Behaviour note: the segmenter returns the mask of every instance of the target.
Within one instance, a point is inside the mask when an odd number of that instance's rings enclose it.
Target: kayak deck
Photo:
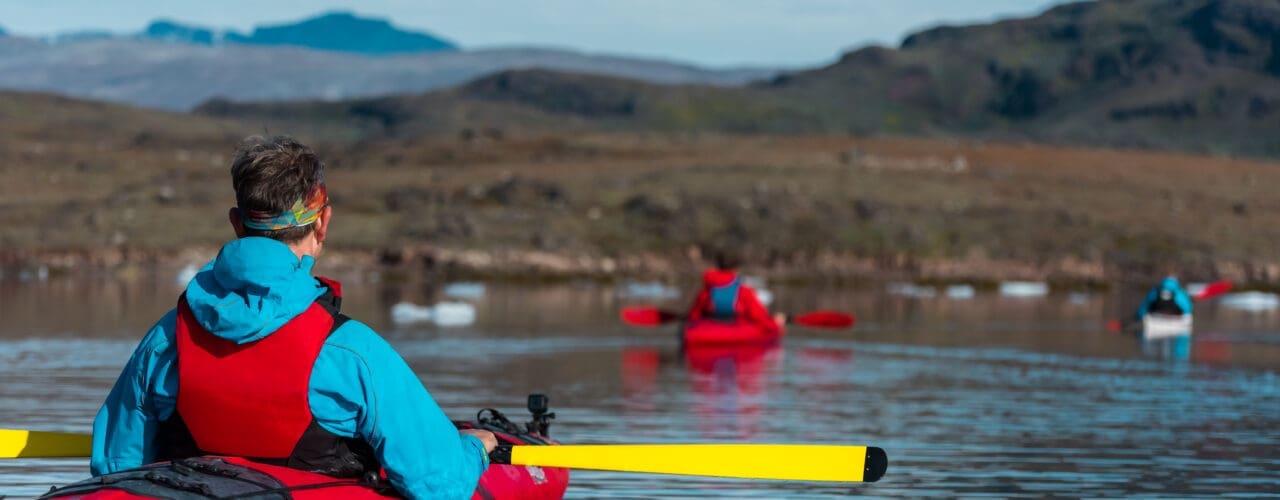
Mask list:
[[[740,318],[731,320],[705,319],[688,320],[683,326],[681,333],[684,346],[743,345],[753,344],[757,345],[777,343],[785,333],[785,329],[780,325],[776,330],[772,331]]]
[[[342,478],[249,460],[241,457],[200,456],[153,464],[101,476],[54,489],[41,498],[100,500],[154,498],[196,499],[229,497],[267,499],[377,499],[399,496],[384,475],[371,472],[360,478]],[[472,499],[506,499],[555,500],[563,497],[569,482],[569,469],[493,463],[481,476]],[[497,410],[486,408],[478,413],[475,421],[454,421],[458,429],[482,429],[492,431],[501,445],[554,445],[559,444],[547,436],[549,421],[555,415],[547,412],[546,397],[539,395],[530,395],[528,407],[534,417],[523,426],[513,423]],[[32,436],[32,443],[43,442]],[[86,441],[90,436],[77,436]]]
[[[1143,338],[1149,340],[1191,335],[1193,322],[1191,314],[1175,315],[1155,313],[1151,313],[1143,316]]]

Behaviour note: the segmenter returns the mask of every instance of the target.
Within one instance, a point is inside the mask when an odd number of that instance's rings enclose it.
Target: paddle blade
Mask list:
[[[492,463],[643,473],[759,479],[840,482],[873,482],[881,478],[887,468],[887,456],[882,449],[874,447],[843,445],[763,444],[633,444],[618,445],[501,446],[491,454]]]
[[[1200,293],[1193,297],[1194,300],[1204,300],[1224,294],[1232,290],[1234,285],[1232,281],[1228,280],[1222,280],[1205,285],[1205,287]]]
[[[621,317],[623,321],[631,325],[648,327],[660,325],[681,319],[681,315],[668,311],[661,310],[655,307],[641,306],[623,308],[621,312]]]
[[[86,457],[91,454],[92,435],[86,434],[0,429],[0,458],[43,458]]]
[[[853,326],[855,322],[855,317],[851,314],[835,311],[817,311],[809,313],[802,314],[792,318],[789,322],[800,325],[821,328],[848,328]]]

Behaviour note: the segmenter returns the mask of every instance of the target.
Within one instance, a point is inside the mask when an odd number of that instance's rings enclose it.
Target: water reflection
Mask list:
[[[1143,355],[1157,359],[1183,362],[1190,361],[1192,349],[1191,334],[1155,339],[1148,339],[1138,338]]]
[[[691,411],[697,418],[700,435],[709,440],[754,441],[760,436],[764,407],[768,404],[771,382],[781,371],[784,350],[778,345],[759,346],[704,346],[687,348],[682,353],[690,375]]]
[[[783,368],[783,348],[775,346],[703,347],[682,350],[643,346],[627,346],[622,351],[622,386],[625,408],[629,415],[643,415],[660,406],[658,400],[665,394],[687,394],[682,412],[692,416],[698,437],[703,440],[751,441],[759,437],[763,415],[769,402],[770,387]],[[662,373],[679,369],[680,377],[662,378]]]
[[[627,346],[622,353],[622,388],[625,413],[634,416],[645,415],[660,407],[662,394],[688,394],[682,411],[693,417],[699,438],[707,440],[766,441],[771,437],[764,422],[769,416],[769,408],[797,396],[804,398],[807,405],[839,406],[840,393],[848,389],[848,381],[853,375],[854,352],[848,348],[797,347],[789,350],[781,345],[758,346],[720,346],[679,349],[647,346]],[[783,388],[786,384],[802,388],[803,394],[788,393]],[[679,376],[662,376],[673,371]]]

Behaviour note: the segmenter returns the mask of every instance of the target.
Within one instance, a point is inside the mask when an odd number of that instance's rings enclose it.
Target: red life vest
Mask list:
[[[309,397],[310,379],[314,364],[328,336],[348,318],[340,313],[341,287],[336,281],[318,278],[329,289],[306,310],[264,338],[242,345],[211,334],[196,320],[184,296],[179,299],[176,332],[178,375],[177,410],[161,429],[157,441],[162,460],[212,454],[245,457],[260,461],[343,477],[353,477],[378,468],[371,448],[361,440],[336,436],[319,426],[310,410]]]

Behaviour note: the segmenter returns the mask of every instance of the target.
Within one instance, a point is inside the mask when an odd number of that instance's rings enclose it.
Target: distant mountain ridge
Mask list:
[[[768,67],[713,69],[663,60],[586,53],[554,48],[520,47],[462,50],[435,35],[399,30],[386,20],[360,17],[346,12],[332,12],[289,24],[258,27],[248,34],[217,30],[162,19],[154,21],[141,33],[124,36],[91,29],[40,38],[18,36],[0,37],[0,89],[46,92],[168,110],[187,110],[207,100],[260,101],[335,100],[423,92],[460,84],[489,74],[519,68],[538,68],[632,78],[655,83],[737,86],[776,75],[779,71]]]
[[[1117,147],[1138,147],[1280,158],[1280,5],[1276,0],[1112,0],[1079,2],[1054,7],[1037,16],[978,25],[940,27],[912,34],[898,48],[870,47],[847,53],[836,63],[819,69],[789,73],[742,88],[658,85],[615,78],[566,74],[547,71],[507,71],[454,89],[423,95],[324,103],[206,106],[204,112],[290,126],[319,117],[359,129],[358,134],[405,136],[470,128],[694,131],[943,135]]]
[[[1044,141],[1280,156],[1280,144],[1268,130],[1280,124],[1280,3],[1273,0],[1111,0],[1070,3],[1052,8],[1038,16],[983,25],[939,27],[910,35],[898,49],[869,48],[849,53],[832,66],[784,76],[760,87],[785,98],[819,97],[824,104],[818,119],[853,130],[916,133],[970,133]]]
[[[398,29],[385,19],[359,17],[350,12],[331,12],[293,23],[257,27],[248,35],[233,31],[220,32],[207,28],[187,25],[169,20],[158,20],[151,23],[139,36],[160,41],[176,43],[187,43],[206,46],[225,43],[252,45],[301,47],[320,50],[371,55],[385,55],[458,50],[455,44],[430,34]]]
[[[212,45],[216,42],[221,42],[223,36],[209,29],[190,26],[167,20],[157,20],[149,24],[139,36],[165,42],[178,43],[189,43],[199,45]]]
[[[77,97],[172,110],[187,110],[214,97],[238,101],[333,100],[422,92],[461,84],[488,74],[518,68],[543,68],[571,72],[619,76],[660,83],[735,86],[777,75],[777,70],[758,68],[716,70],[658,60],[586,54],[560,49],[522,48],[466,50],[368,56],[362,54],[314,50],[299,47],[247,45],[234,43],[207,45],[165,42],[147,38],[93,37],[52,41],[12,36],[0,39],[0,89],[52,92]]]

